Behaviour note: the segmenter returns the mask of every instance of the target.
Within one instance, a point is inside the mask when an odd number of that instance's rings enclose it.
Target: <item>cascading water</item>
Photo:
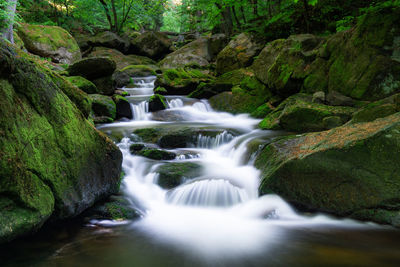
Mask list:
[[[144,214],[143,218],[131,226],[138,230],[148,234],[160,242],[175,246],[206,258],[235,258],[265,251],[271,244],[278,232],[277,227],[284,225],[299,225],[303,226],[327,224],[344,225],[360,225],[354,222],[339,222],[323,216],[307,217],[298,215],[279,197],[273,195],[258,197],[259,178],[260,172],[252,166],[252,161],[248,159],[247,147],[252,140],[272,138],[276,133],[269,131],[253,130],[259,121],[244,115],[236,115],[214,112],[206,100],[198,101],[181,97],[168,97],[168,110],[159,112],[169,112],[171,120],[166,122],[174,127],[190,126],[194,129],[210,128],[221,132],[215,136],[199,133],[196,138],[196,147],[182,148],[192,156],[179,155],[181,149],[171,150],[178,154],[175,160],[160,163],[165,164],[172,162],[194,162],[202,166],[202,173],[197,177],[185,180],[183,184],[171,190],[162,189],[157,183],[158,175],[154,161],[130,154],[129,147],[133,143],[129,137],[124,138],[119,145],[124,155],[123,168],[125,172],[123,187],[126,194]],[[99,128],[106,131],[116,127],[133,127],[138,120],[152,120],[147,110],[142,108],[144,116],[134,116],[136,121],[105,125]],[[165,122],[155,122],[151,127],[162,127]],[[174,114],[179,114],[179,121],[173,121]],[[235,137],[231,132],[240,133]]]

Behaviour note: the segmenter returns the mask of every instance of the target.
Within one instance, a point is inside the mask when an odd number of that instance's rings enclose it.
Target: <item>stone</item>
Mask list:
[[[113,76],[110,75],[106,76],[94,79],[92,81],[96,86],[100,94],[111,96],[114,94],[115,90],[115,89],[112,77]]]
[[[67,70],[71,76],[81,76],[91,81],[100,78],[107,76],[111,76],[116,68],[116,63],[109,58],[103,57],[98,57],[96,58],[86,58],[79,61],[69,66]]]
[[[313,103],[324,104],[326,103],[326,96],[325,92],[321,91],[320,91],[313,93],[312,101]]]
[[[131,53],[143,55],[149,57],[153,59],[158,60],[162,58],[166,55],[171,52],[170,48],[172,43],[166,35],[162,33],[149,31],[141,34],[131,41]]]
[[[230,41],[228,45],[218,54],[216,62],[216,70],[218,74],[222,74],[237,69],[244,68],[250,66],[253,62],[253,58],[262,50],[263,44],[259,43],[251,34],[247,33],[241,33]]]
[[[149,102],[149,110],[150,112],[154,112],[167,109],[168,107],[166,100],[164,96],[158,94],[154,94],[154,95],[150,97]]]
[[[326,97],[326,101],[329,105],[336,106],[349,106],[351,107],[355,105],[355,101],[351,98],[343,95],[336,91],[332,91],[328,93]]]
[[[99,46],[100,47],[105,47],[118,50],[124,53],[127,53],[130,45],[129,42],[120,37],[115,33],[109,31],[105,31],[97,34],[89,39],[88,42],[89,45],[95,47]]]
[[[151,66],[157,72],[158,68],[155,61],[149,58],[144,56],[134,55],[125,55],[119,51],[114,49],[103,47],[94,47],[90,54],[88,54],[88,57],[107,57],[116,62],[116,66],[117,70],[120,70],[131,65],[144,65]]]
[[[67,31],[60,27],[55,26],[34,25],[23,23],[18,27],[17,34],[22,40],[26,49],[31,53],[47,58],[51,58],[54,63],[71,64],[81,59],[81,53],[78,45],[76,41]]]
[[[339,117],[342,125],[351,119],[352,115],[356,110],[355,108],[347,107],[337,107],[314,103],[311,102],[311,96],[303,94],[297,94],[288,98],[279,105],[273,112],[269,113],[259,125],[261,129],[279,130],[280,129],[296,132],[305,132],[320,131],[328,129],[332,126],[323,120],[329,117]],[[336,118],[335,122],[339,122]]]
[[[262,194],[271,193],[278,194],[288,201],[303,208],[364,220],[400,226],[398,218],[400,210],[400,204],[398,197],[400,190],[400,165],[398,160],[400,156],[400,112],[396,114],[371,122],[346,125],[327,131],[296,136],[283,137],[264,147],[255,162],[255,166],[261,170],[262,174],[260,190]]]
[[[91,94],[90,97],[92,101],[92,109],[94,113],[95,116],[99,116],[99,117],[103,116],[108,117],[112,119],[116,119],[116,105],[111,97],[106,96],[98,94]]]
[[[116,119],[125,118],[129,119],[133,119],[133,116],[131,106],[129,102],[125,97],[115,94],[112,98],[116,106]]]
[[[0,243],[7,242],[19,237],[32,234],[51,218],[54,221],[75,217],[98,201],[105,198],[119,190],[122,159],[122,154],[114,143],[90,124],[63,90],[74,96],[73,90],[79,90],[64,79],[42,65],[32,63],[22,51],[17,52],[4,42],[0,42],[0,103],[0,178]]]
[[[184,162],[180,163],[167,163],[159,166],[155,171],[159,174],[158,179],[158,185],[165,189],[171,189],[182,184],[185,180],[195,178],[201,176],[203,167],[199,164],[192,162]]]
[[[98,93],[98,90],[95,84],[94,84],[88,80],[80,76],[69,76],[71,77],[66,77],[66,79],[81,90],[88,94],[94,94]]]
[[[171,160],[175,159],[176,155],[175,153],[171,152],[165,150],[148,148],[144,148],[136,153],[136,155],[145,157],[150,159],[157,160]]]

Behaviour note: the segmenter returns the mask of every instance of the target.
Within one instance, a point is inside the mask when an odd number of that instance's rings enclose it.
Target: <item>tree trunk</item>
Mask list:
[[[243,5],[240,5],[240,9],[242,16],[243,22],[246,24],[247,23],[244,10]]]
[[[241,24],[238,18],[235,7],[233,5],[232,8],[232,12],[233,14],[238,28],[241,29]]]
[[[308,33],[310,32],[309,13],[309,12],[307,0],[303,0],[304,14],[304,18],[306,26],[306,32]]]
[[[115,4],[115,0],[111,0],[112,8],[113,15],[114,19],[114,32],[118,32],[118,18],[116,9]]]
[[[5,26],[2,30],[1,28],[1,33],[2,37],[8,40],[12,43],[14,43],[13,28],[13,27],[15,16],[17,1],[18,0],[8,0],[6,1],[7,5],[6,10],[8,14],[7,18],[3,21]]]
[[[257,18],[258,16],[258,2],[257,0],[253,0],[251,1],[253,5],[253,13]]]
[[[114,30],[114,26],[112,21],[109,9],[107,5],[104,0],[99,0],[102,5],[104,10],[105,10],[106,16],[110,26],[110,31],[113,31]]]
[[[224,28],[224,32],[228,38],[232,35],[233,29],[233,23],[232,19],[231,10],[228,6],[224,8],[223,8],[221,4],[217,3],[215,3],[215,4],[220,11],[222,15],[223,20],[222,25],[223,30]]]

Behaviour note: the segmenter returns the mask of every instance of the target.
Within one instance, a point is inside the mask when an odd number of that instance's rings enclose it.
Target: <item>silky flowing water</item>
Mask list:
[[[33,237],[12,243],[1,249],[2,265],[9,266],[21,265],[46,266],[279,266],[340,265],[363,266],[397,266],[400,262],[400,231],[391,227],[344,219],[333,218],[322,214],[306,214],[298,212],[277,195],[258,196],[260,173],[253,165],[257,145],[270,141],[284,133],[256,130],[258,121],[244,114],[235,115],[213,111],[206,100],[201,101],[180,96],[168,96],[168,110],[150,113],[147,101],[153,93],[155,77],[135,78],[135,88],[123,88],[132,95],[128,97],[131,105],[134,118],[97,127],[114,138],[118,136],[118,144],[123,154],[123,168],[125,175],[122,185],[122,191],[133,207],[141,214],[141,218],[131,221],[96,221],[84,222],[78,219],[65,225],[47,227]],[[150,127],[169,129],[189,128],[193,130],[193,143],[184,148],[170,150],[178,155],[173,161],[155,161],[129,153],[130,144],[142,141],[133,132],[138,129]],[[183,179],[180,186],[167,190],[159,187],[157,167],[172,163],[193,162],[203,167],[197,177]],[[207,135],[207,131],[216,133]]]

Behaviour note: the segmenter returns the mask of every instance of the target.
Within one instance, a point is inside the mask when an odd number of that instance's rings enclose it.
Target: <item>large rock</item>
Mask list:
[[[133,65],[151,65],[152,68],[158,68],[155,66],[156,62],[149,58],[144,56],[134,55],[125,55],[119,51],[118,50],[102,47],[95,47],[88,56],[89,57],[108,57],[111,59],[115,62],[116,62],[117,70],[120,70],[128,66]]]
[[[162,58],[166,55],[171,52],[170,48],[172,43],[167,36],[162,33],[149,31],[142,34],[137,37],[131,41],[131,52],[149,57],[157,60]]]
[[[89,96],[92,100],[92,109],[96,117],[108,117],[112,119],[116,119],[116,105],[112,98],[110,97],[98,94],[93,94]]]
[[[170,189],[180,185],[187,179],[195,178],[201,176],[203,167],[197,163],[191,162],[184,162],[178,163],[172,162],[174,163],[167,163],[159,166],[155,171],[159,174],[158,179],[158,183],[162,188],[166,189]]]
[[[302,88],[304,80],[309,72],[311,71],[309,64],[314,61],[319,50],[319,46],[323,40],[321,38],[308,34],[290,36],[287,40],[279,39],[269,43],[261,52],[255,61],[252,67],[258,79],[268,86],[272,90],[280,96],[285,97],[298,93]],[[317,85],[320,87],[313,86],[315,91],[325,91],[319,86],[323,86],[324,81],[320,81],[322,83]],[[323,66],[319,69],[314,70],[319,72]]]
[[[41,227],[51,216],[54,221],[75,216],[94,204],[98,200],[118,191],[118,185],[120,180],[122,155],[118,148],[106,137],[92,126],[58,86],[63,80],[52,81],[58,76],[53,76],[41,66],[30,62],[19,55],[5,44],[0,44],[0,111],[2,115],[0,121],[0,243],[31,233]],[[70,87],[69,82],[63,87]]]
[[[168,107],[168,105],[166,99],[163,95],[155,94],[149,98],[149,110],[150,112],[154,112],[167,109]]]
[[[400,166],[399,162],[400,154],[400,112],[391,116],[368,123],[362,123],[339,127],[328,131],[297,136],[286,137],[266,146],[256,160],[255,164],[262,172],[262,181],[260,189],[262,193],[277,193],[287,200],[304,208],[332,213],[342,216],[348,216],[353,218],[391,224],[400,227]]]
[[[112,98],[116,106],[116,119],[123,118],[133,119],[133,117],[131,105],[130,103],[125,97],[115,94]]]
[[[81,90],[88,94],[94,94],[98,93],[98,89],[97,88],[93,83],[86,79],[80,76],[69,76],[71,77],[66,77],[67,80],[76,86]]]
[[[260,128],[277,130],[282,129],[289,131],[300,132],[320,131],[325,130],[342,125],[351,119],[352,115],[356,110],[356,108],[335,106],[329,106],[322,104],[312,103],[312,96],[301,94],[297,94],[288,98],[284,101],[272,112],[268,114],[260,124]]]
[[[162,74],[158,76],[157,81],[156,79],[155,86],[157,87],[159,86],[165,88],[167,92],[164,94],[171,95],[185,95],[189,94],[194,91],[201,82],[207,82],[211,81],[212,77],[198,69],[181,68],[177,69],[170,69],[164,70]]]
[[[269,87],[285,97],[300,91],[311,93],[319,91],[330,92],[334,91],[357,100],[377,100],[391,95],[400,91],[400,62],[399,49],[400,27],[397,21],[400,14],[400,7],[388,7],[372,10],[362,17],[355,28],[349,31],[341,32],[324,39],[308,35],[300,35],[292,36],[285,40],[277,40],[270,43],[265,47],[253,64],[253,68],[258,78]]]
[[[33,25],[23,23],[19,26],[17,32],[19,37],[22,39],[27,50],[32,53],[42,57],[51,58],[53,62],[57,63],[70,64],[82,58],[79,47],[75,39],[65,30],[60,27],[55,26]]]
[[[216,63],[217,67],[216,69],[217,73],[222,74],[236,69],[243,68],[247,67],[251,65],[255,56],[262,50],[263,44],[259,43],[251,34],[247,33],[241,33],[232,40],[229,43],[222,51],[218,54]]]
[[[180,68],[187,66],[208,67],[210,63],[216,59],[216,55],[224,48],[227,42],[227,37],[223,34],[216,34],[209,37],[202,37],[195,40],[186,45],[165,57],[159,64],[161,69]]]
[[[120,37],[115,33],[109,31],[105,31],[100,33],[95,36],[91,37],[88,41],[89,46],[109,47],[108,48],[116,49],[124,53],[128,52],[129,48],[129,42]]]
[[[217,110],[230,112],[233,113],[252,113],[259,107],[267,102],[272,96],[272,94],[267,87],[258,80],[250,69],[238,69],[224,74],[215,80],[214,82],[209,85],[208,89],[212,89],[215,91],[223,91],[232,90],[230,91],[221,93],[210,98],[210,103],[213,108]],[[198,89],[190,95],[194,97],[196,93],[200,93]],[[208,88],[204,86],[206,88],[197,88],[203,90],[203,96],[206,96],[204,90]]]
[[[81,76],[86,78],[92,81],[99,78],[112,75],[116,68],[116,63],[109,58],[103,57],[98,57],[96,58],[86,58],[79,61],[69,66],[68,71],[71,76]]]

